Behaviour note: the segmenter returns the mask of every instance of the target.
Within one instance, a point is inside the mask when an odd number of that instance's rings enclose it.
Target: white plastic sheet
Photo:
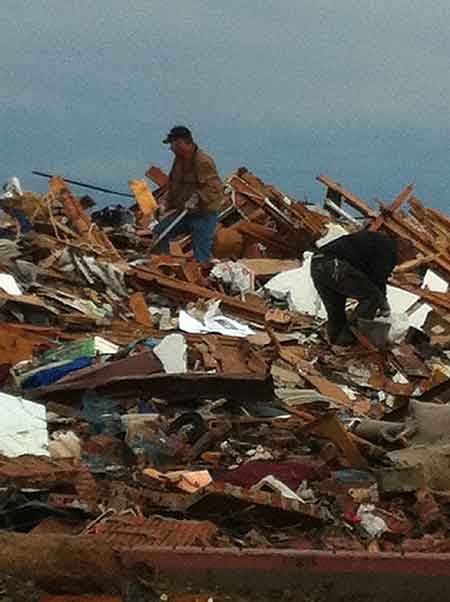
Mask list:
[[[303,256],[304,260],[300,268],[280,273],[273,278],[265,285],[265,289],[276,299],[287,299],[290,311],[296,311],[321,318],[326,318],[326,312],[318,293],[314,285],[311,275],[311,263],[312,253],[306,251]]]
[[[432,270],[428,269],[426,273],[422,284],[422,288],[427,289],[433,292],[440,292],[444,293],[448,292],[449,285],[448,282],[439,276],[434,272]]]
[[[0,453],[9,457],[16,457],[25,454],[49,456],[46,409],[43,405],[0,392]]]
[[[410,325],[418,329],[422,328],[429,314],[432,310],[431,306],[427,304],[423,304],[409,316]]]
[[[389,285],[387,287],[387,299],[391,309],[391,312],[400,314],[405,312],[415,304],[420,298],[419,296],[405,290]]]
[[[22,295],[22,292],[17,283],[15,279],[12,275],[5,273],[0,273],[0,288],[7,293],[11,295]]]
[[[182,309],[179,314],[179,329],[192,334],[215,333],[221,334],[225,336],[231,336],[244,338],[255,333],[254,331],[246,325],[225,316],[219,312],[220,301],[215,301],[205,314],[202,322]]]

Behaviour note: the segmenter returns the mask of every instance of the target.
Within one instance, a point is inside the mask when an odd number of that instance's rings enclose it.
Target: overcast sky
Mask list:
[[[26,189],[43,190],[47,182],[30,174],[33,168],[126,191],[128,179],[141,177],[150,163],[168,170],[172,157],[161,141],[171,125],[184,124],[191,127],[200,145],[213,155],[223,176],[242,165],[298,198],[322,199],[323,191],[314,178],[324,172],[367,200],[391,200],[407,183],[416,182],[416,193],[427,203],[449,211],[450,1],[442,0],[130,0],[0,0],[0,108],[1,138],[0,185],[11,175],[18,175]],[[118,197],[108,197],[109,203],[118,203]]]

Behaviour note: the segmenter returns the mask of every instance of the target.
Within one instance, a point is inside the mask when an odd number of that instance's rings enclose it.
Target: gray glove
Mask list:
[[[186,202],[185,204],[185,208],[190,212],[192,212],[198,209],[199,201],[200,200],[199,196],[197,192],[194,192],[191,196]]]
[[[391,309],[389,304],[386,298],[384,298],[383,305],[379,308],[378,313],[377,311],[379,317],[383,317],[388,318],[391,314]]]

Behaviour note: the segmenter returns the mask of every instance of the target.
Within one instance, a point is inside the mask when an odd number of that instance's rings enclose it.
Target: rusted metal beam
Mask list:
[[[221,591],[271,592],[292,590],[315,596],[320,592],[326,592],[325,599],[348,600],[357,598],[363,600],[380,600],[392,602],[432,602],[439,599],[443,600],[450,596],[450,554],[383,553],[272,549],[166,548],[155,547],[136,549],[121,553],[122,562],[128,567],[147,565],[162,577],[184,585],[188,581],[208,588],[219,587]]]

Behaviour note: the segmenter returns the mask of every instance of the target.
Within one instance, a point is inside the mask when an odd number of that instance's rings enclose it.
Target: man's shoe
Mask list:
[[[357,344],[357,340],[356,338],[350,330],[344,329],[338,336],[335,341],[334,344],[340,346],[346,347],[347,346],[352,346]]]

